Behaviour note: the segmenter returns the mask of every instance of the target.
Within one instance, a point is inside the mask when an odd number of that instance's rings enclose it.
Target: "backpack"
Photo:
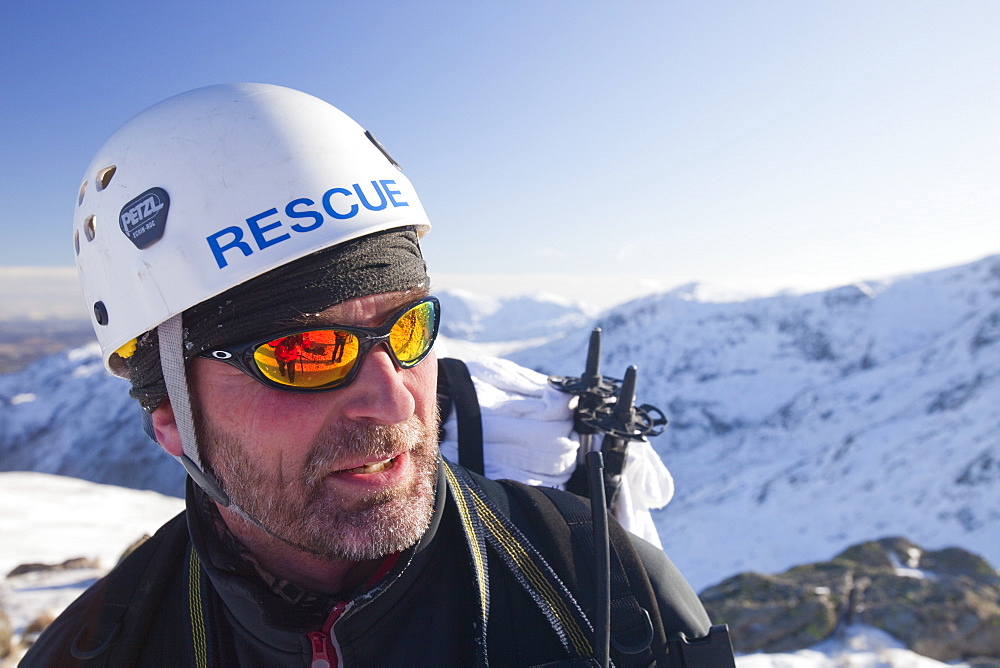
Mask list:
[[[554,572],[563,578],[571,592],[590,592],[600,590],[599,573],[608,572],[608,619],[601,619],[601,604],[590,596],[582,601],[584,608],[597,612],[594,644],[601,644],[601,633],[607,633],[603,647],[596,649],[593,657],[560,665],[602,665],[601,653],[608,651],[616,666],[656,664],[676,668],[723,668],[736,665],[726,625],[712,626],[707,637],[691,640],[681,632],[665,638],[662,616],[643,563],[624,529],[616,523],[605,524],[604,530],[608,532],[606,556],[601,555],[600,541],[595,541],[595,533],[600,531],[591,506],[582,499],[550,488],[503,480],[502,484],[526,507],[537,524]],[[439,358],[438,402],[443,426],[453,409],[456,414],[459,464],[481,476],[485,473],[482,418],[478,398],[467,365],[459,359]],[[488,489],[490,480],[480,478],[479,485]],[[583,584],[595,581],[599,583],[594,589]],[[604,493],[601,488],[599,495],[602,509]],[[507,530],[517,531],[512,525]]]

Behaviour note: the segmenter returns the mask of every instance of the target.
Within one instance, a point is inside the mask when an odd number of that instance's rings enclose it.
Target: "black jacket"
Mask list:
[[[336,602],[293,590],[280,594],[227,549],[199,505],[200,492],[189,485],[186,511],[169,522],[110,573],[83,594],[42,635],[23,660],[22,666],[156,666],[173,665],[310,666],[313,656],[311,633],[319,632]],[[401,554],[392,569],[369,590],[353,598],[332,628],[337,663],[342,666],[478,665],[481,615],[466,534],[453,493],[439,493],[433,521],[420,543]],[[567,659],[566,651],[540,607],[495,553],[488,553],[489,613],[486,640],[489,663],[495,666],[534,665]],[[592,620],[593,594],[585,563],[570,563],[578,549],[567,546],[559,528],[543,521],[518,483],[498,483],[475,476],[475,483],[557,570]],[[696,595],[662,551],[633,536],[631,540],[655,593],[655,603],[637,599],[661,621],[664,634],[682,632],[691,638],[707,635],[710,622]],[[626,533],[614,524],[615,549],[628,552]],[[447,488],[443,466],[439,472],[438,491]],[[633,658],[620,656],[618,666]]]

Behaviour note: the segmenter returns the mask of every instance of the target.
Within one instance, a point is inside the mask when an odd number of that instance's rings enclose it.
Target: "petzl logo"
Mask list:
[[[132,242],[138,249],[144,249],[156,242],[162,237],[169,207],[169,196],[165,190],[156,186],[146,191],[123,206],[119,216],[120,229]]]

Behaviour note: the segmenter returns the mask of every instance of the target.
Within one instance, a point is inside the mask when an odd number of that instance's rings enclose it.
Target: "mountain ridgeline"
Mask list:
[[[602,373],[621,378],[629,364],[638,366],[638,401],[660,407],[671,423],[653,443],[676,480],[676,498],[654,516],[666,549],[698,590],[741,571],[779,572],[795,564],[823,560],[853,544],[890,535],[904,536],[931,549],[959,545],[1000,564],[1000,256],[967,265],[903,278],[846,286],[823,292],[732,301],[707,301],[697,285],[639,299],[593,315],[579,305],[545,298],[487,299],[456,291],[443,293],[443,335],[465,353],[480,344],[524,341],[505,356],[545,373],[581,375],[591,326],[603,330]],[[56,473],[179,495],[182,490],[182,469],[142,434],[137,405],[127,397],[127,384],[104,373],[94,345],[47,356],[18,372],[0,376],[0,469]]]
[[[656,518],[666,548],[697,587],[709,584],[720,575],[748,570],[776,572],[792,565],[822,560],[854,543],[898,534],[929,547],[962,546],[1000,563],[1000,258],[992,257],[964,266],[883,282],[845,286],[824,292],[723,303],[699,302],[697,286],[634,301],[599,316],[604,338],[603,373],[620,376],[630,363],[639,367],[639,400],[661,407],[671,423],[654,445],[678,482],[675,499]],[[586,337],[576,332],[568,339],[510,355],[518,362],[551,373],[584,364]]]

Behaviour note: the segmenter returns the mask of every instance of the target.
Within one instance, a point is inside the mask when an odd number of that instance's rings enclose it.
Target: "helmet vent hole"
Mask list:
[[[92,214],[85,219],[83,227],[85,235],[88,241],[93,241],[96,235],[96,216]]]
[[[84,181],[81,186],[78,197],[78,206],[82,204],[84,197],[87,185],[87,181]]]
[[[98,191],[101,191],[107,188],[111,181],[117,169],[117,165],[111,165],[101,170],[98,175],[97,186]]]
[[[74,242],[75,252],[78,256],[80,252],[80,247],[79,232],[77,229],[74,233]]]

